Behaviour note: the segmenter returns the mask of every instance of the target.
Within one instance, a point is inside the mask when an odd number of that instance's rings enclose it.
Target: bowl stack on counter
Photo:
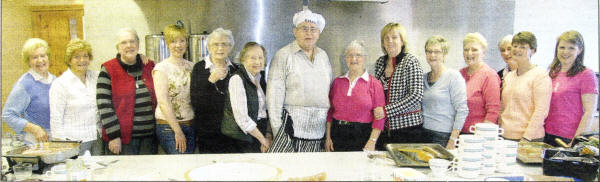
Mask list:
[[[452,162],[452,170],[459,176],[465,178],[474,178],[478,177],[481,173],[484,159],[483,157],[484,149],[483,145],[484,143],[484,138],[480,136],[476,135],[466,134],[461,134],[455,144],[458,148],[458,154]]]
[[[507,166],[506,164],[512,165],[516,165],[516,148],[514,148],[515,152],[510,151],[513,148],[506,149],[503,137],[500,137],[504,132],[503,128],[500,128],[497,124],[491,123],[478,123],[469,127],[469,131],[473,133],[477,136],[481,136],[484,140],[483,147],[484,148],[483,157],[484,158],[482,168],[481,174],[492,174],[496,171],[501,172],[510,172],[505,169],[499,167],[501,166]],[[513,152],[515,155],[512,159],[507,160],[512,163],[506,163],[503,155],[508,151],[512,156]]]
[[[461,134],[455,144],[458,148],[458,155],[453,162],[453,169],[457,174],[459,176],[465,178],[475,178],[482,174],[493,174],[495,171],[505,173],[510,173],[516,163],[516,159],[518,143],[513,141],[506,141],[500,136],[505,131],[496,124],[490,123],[477,123],[469,128],[470,132],[475,134]]]

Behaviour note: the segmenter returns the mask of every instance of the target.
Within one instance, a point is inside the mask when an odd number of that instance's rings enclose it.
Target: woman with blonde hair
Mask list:
[[[2,114],[3,121],[14,131],[18,134],[25,135],[28,143],[48,141],[50,132],[50,120],[49,97],[49,92],[51,84],[56,77],[48,72],[50,62],[49,58],[50,50],[46,41],[38,38],[32,38],[27,40],[23,46],[21,53],[21,61],[30,68],[28,71],[22,75],[14,85],[6,101]]]
[[[170,56],[166,59],[156,65],[152,73],[158,105],[155,115],[157,124],[156,131],[160,144],[165,151],[169,154],[192,153],[195,147],[195,133],[191,126],[194,115],[190,100],[190,76],[192,69],[193,63],[183,58],[187,48],[187,32],[183,26],[175,25],[168,25],[164,30],[165,40],[169,50]]]
[[[469,133],[469,127],[474,124],[484,122],[493,123],[497,123],[498,116],[500,108],[500,79],[496,72],[484,62],[487,46],[487,41],[480,33],[476,32],[474,33],[468,33],[463,40],[463,55],[467,67],[460,70],[460,72],[466,82],[467,92],[467,103],[469,111],[461,132],[464,133]]]
[[[88,42],[79,39],[75,39],[70,41],[66,47],[65,62],[69,68],[59,77],[55,80],[50,89],[50,122],[52,137],[61,139],[76,140],[82,141],[80,148],[80,156],[87,150],[95,154],[103,151],[93,151],[92,148],[97,139],[97,123],[98,123],[96,99],[96,88],[98,75],[98,71],[88,70],[88,66],[93,59],[91,46]]]
[[[556,43],[554,59],[550,67],[550,76],[552,80],[552,95],[550,103],[550,109],[544,125],[546,134],[543,142],[556,146],[555,138],[560,138],[571,146],[573,143],[573,139],[581,134],[589,128],[592,121],[592,115],[597,104],[598,88],[598,81],[593,71],[587,68],[583,65],[585,49],[583,37],[580,33],[574,30],[570,30],[561,34]]]
[[[502,81],[505,75],[509,72],[516,69],[516,65],[517,66],[515,62],[511,60],[511,55],[512,43],[511,45],[512,39],[512,35],[505,35],[498,43],[498,47],[500,51],[502,59],[506,63],[506,67],[502,69],[497,72],[497,73]]]
[[[422,132],[423,124],[421,108],[421,104],[423,96],[423,72],[418,59],[408,51],[408,44],[405,27],[398,23],[388,23],[381,31],[381,44],[382,50],[385,55],[380,57],[376,62],[374,76],[382,83],[385,95],[386,105],[382,108],[376,108],[374,112],[375,118],[387,117],[387,120],[381,141],[377,143],[378,150],[385,150],[384,144],[389,143],[410,143],[423,142]]]

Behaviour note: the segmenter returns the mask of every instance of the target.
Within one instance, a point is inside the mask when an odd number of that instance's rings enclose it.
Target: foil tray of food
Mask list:
[[[79,153],[80,141],[52,141],[48,142],[41,142],[31,146],[27,146],[19,147],[13,149],[7,152],[5,156],[10,166],[12,166],[18,163],[31,163],[33,167],[33,172],[41,173],[44,167],[49,164],[53,164],[63,162],[67,159],[77,156]]]
[[[403,167],[429,167],[429,160],[434,158],[450,160],[451,162],[454,158],[454,155],[438,144],[409,143],[403,144],[387,144],[386,148],[389,154],[395,162],[396,166]]]
[[[517,158],[520,162],[524,163],[533,164],[537,163],[541,164],[543,161],[543,151],[546,149],[550,149],[554,148],[554,147],[548,144],[541,142],[519,142],[518,145],[518,154]]]

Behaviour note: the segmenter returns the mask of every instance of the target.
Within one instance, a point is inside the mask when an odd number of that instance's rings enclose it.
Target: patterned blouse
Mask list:
[[[176,65],[168,61],[163,61],[159,63],[155,66],[154,70],[159,71],[167,75],[168,83],[168,98],[172,105],[175,117],[179,121],[183,121],[192,120],[194,117],[194,113],[191,105],[190,90],[190,80],[191,72],[193,67],[193,63],[185,60],[180,65]],[[167,120],[161,109],[156,109],[155,117],[158,119]]]
[[[417,58],[411,54],[407,53],[400,53],[395,59],[394,71],[389,79],[385,77],[384,71],[387,63],[388,55],[382,56],[376,61],[375,70],[375,77],[381,81],[386,95],[386,106],[383,108],[387,118],[386,128],[393,130],[416,126],[423,124],[421,110],[421,106],[423,95],[423,71]]]

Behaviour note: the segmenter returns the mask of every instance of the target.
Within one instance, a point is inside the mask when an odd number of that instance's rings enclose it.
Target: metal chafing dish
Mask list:
[[[454,159],[454,155],[446,150],[445,148],[438,144],[434,144],[414,143],[409,143],[405,144],[387,144],[386,148],[392,158],[395,162],[396,166],[405,167],[428,167],[429,163],[419,158],[418,153],[424,154],[433,158],[446,159],[451,161]],[[404,152],[408,150],[410,152]]]
[[[10,167],[18,163],[31,163],[33,168],[33,172],[42,173],[45,166],[52,164],[63,162],[67,159],[76,157],[79,153],[80,141],[51,141],[47,142],[39,143],[31,147],[24,146],[15,148],[7,152],[4,156],[7,160]],[[24,154],[27,150],[34,150],[32,151],[41,150],[37,153]]]

